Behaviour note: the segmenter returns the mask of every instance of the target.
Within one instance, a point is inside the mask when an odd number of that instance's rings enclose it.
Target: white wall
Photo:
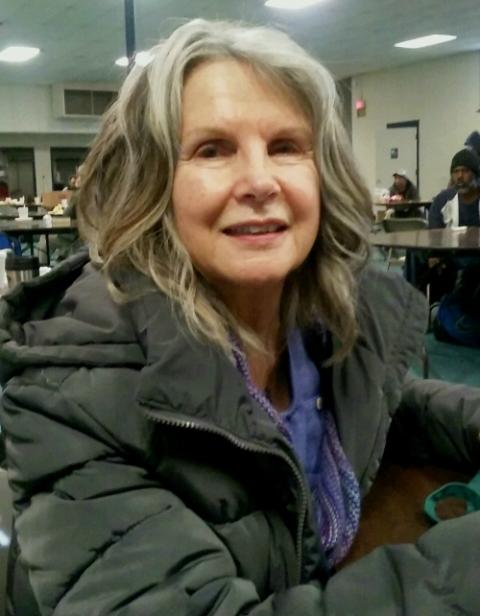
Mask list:
[[[480,115],[477,111],[480,106],[480,57],[478,52],[451,56],[446,58],[358,76],[352,79],[352,99],[364,98],[367,106],[366,116],[358,118],[352,107],[352,142],[355,156],[371,190],[375,187],[375,136],[378,129],[386,128],[386,124],[411,120],[420,120],[420,150],[419,163],[421,196],[428,200],[448,184],[451,157],[462,147],[466,137],[473,130],[480,130]]]
[[[99,119],[71,119],[55,118],[53,113],[52,98],[52,86],[28,85],[0,85],[0,132],[31,133],[95,133],[98,129]]]
[[[67,119],[54,117],[52,101],[52,86],[28,85],[0,85],[0,148],[5,147],[34,147],[34,153],[37,193],[52,190],[52,177],[50,147],[85,147],[89,146],[99,127],[99,119]]]

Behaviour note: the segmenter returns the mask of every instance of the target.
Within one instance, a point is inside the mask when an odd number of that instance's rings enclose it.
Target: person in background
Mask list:
[[[398,217],[402,218],[421,217],[424,215],[423,209],[413,204],[409,205],[407,202],[418,200],[418,192],[414,183],[409,178],[406,169],[400,169],[393,174],[393,183],[389,190],[390,198],[390,202],[396,205],[396,207],[387,208],[386,217]]]
[[[475,130],[469,134],[465,141],[464,145],[472,150],[476,155],[480,157],[480,133]]]
[[[450,169],[452,185],[438,194],[433,200],[428,217],[429,228],[480,227],[480,158],[472,147],[467,147],[456,153],[452,159]],[[430,254],[428,261],[429,267],[426,278],[430,286],[432,300],[451,302],[453,298],[459,302],[459,315],[465,319],[465,315],[473,314],[477,319],[480,293],[480,260],[476,252],[468,253],[464,251],[458,255]],[[440,326],[436,320],[435,334],[442,339]],[[480,329],[480,319],[476,326]],[[476,139],[469,139],[474,144]]]
[[[65,259],[76,252],[84,246],[83,242],[77,229],[70,232],[55,236],[50,241],[50,249],[53,262],[57,263]],[[81,175],[82,164],[77,168],[77,173],[72,178],[71,186],[67,204],[60,213],[74,221],[77,217],[76,212],[78,197],[78,193],[81,183]]]
[[[71,189],[72,193],[68,200],[68,204],[64,211],[64,215],[74,220],[76,219],[76,205],[78,198],[78,191],[81,185],[81,176],[83,165],[79,165],[76,175],[73,178]]]
[[[416,545],[385,546],[340,570],[359,527],[361,500],[374,482],[388,439],[403,453],[476,472],[480,463],[480,391],[410,377],[407,370],[422,349],[426,315],[424,298],[401,278],[368,267],[371,197],[356,167],[340,117],[335,83],[324,67],[282,32],[196,19],[184,25],[152,50],[153,61],[130,72],[103,124],[84,165],[76,214],[91,255],[77,254],[42,279],[24,285],[0,304],[0,361],[3,390],[1,411],[20,549],[42,615],[286,616],[423,614],[474,613],[480,603],[480,512],[444,522],[423,535]]]
[[[393,183],[389,190],[390,194],[390,198],[394,197],[402,201],[414,201],[418,199],[418,192],[413,182],[409,178],[405,169],[401,169],[393,173]]]
[[[76,189],[77,180],[78,172],[77,173],[69,177],[68,181],[66,186],[63,187],[63,191],[72,191]]]
[[[450,169],[453,185],[441,191],[433,200],[429,210],[428,220],[429,228],[439,228],[465,226],[480,226],[480,188],[479,184],[480,170],[480,160],[473,150],[465,148],[455,154],[452,159]]]

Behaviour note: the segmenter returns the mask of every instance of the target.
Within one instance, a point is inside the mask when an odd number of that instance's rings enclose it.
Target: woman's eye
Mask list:
[[[219,141],[214,141],[202,145],[197,149],[196,154],[198,157],[207,159],[216,158],[222,156],[226,156],[231,150],[227,143]]]
[[[280,140],[272,143],[269,148],[270,155],[281,155],[298,154],[301,150],[297,143],[289,140]]]

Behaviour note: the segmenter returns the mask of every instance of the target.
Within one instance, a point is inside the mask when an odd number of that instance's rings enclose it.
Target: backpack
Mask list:
[[[0,232],[0,250],[5,249],[11,249],[14,254],[20,256],[22,255],[21,245],[19,240],[17,238],[9,237],[6,233]]]
[[[436,338],[441,341],[454,343],[467,346],[480,348],[480,269],[476,267],[467,268],[461,272],[460,279],[453,291],[445,295],[440,302],[437,314],[433,323],[433,331]]]

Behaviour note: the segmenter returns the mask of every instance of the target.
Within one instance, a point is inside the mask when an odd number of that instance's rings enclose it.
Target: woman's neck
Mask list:
[[[264,348],[265,352],[250,349],[245,352],[251,378],[256,387],[265,392],[267,396],[277,410],[284,410],[289,406],[290,398],[290,391],[288,373],[288,363],[284,352],[286,344],[281,328],[280,309],[281,291],[266,288],[249,293],[237,293],[229,294],[227,305],[237,321],[255,334]]]

